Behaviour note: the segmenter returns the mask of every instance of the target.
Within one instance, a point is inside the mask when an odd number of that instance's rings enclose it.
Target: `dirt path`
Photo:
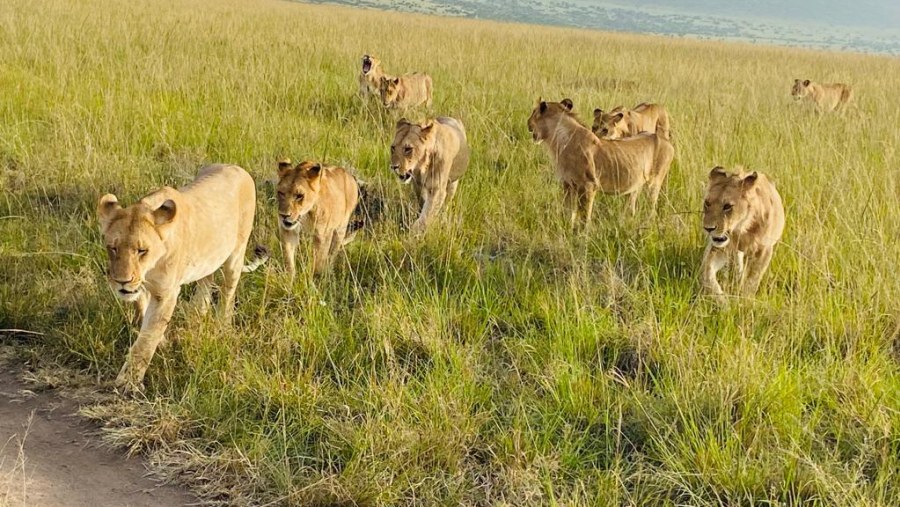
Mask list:
[[[32,393],[7,366],[0,365],[0,507],[173,507],[198,504],[198,500],[183,489],[170,486],[159,486],[146,476],[146,470],[140,458],[128,459],[116,452],[99,447],[96,441],[85,436],[94,428],[76,415],[78,407],[74,402],[61,398],[51,391]]]

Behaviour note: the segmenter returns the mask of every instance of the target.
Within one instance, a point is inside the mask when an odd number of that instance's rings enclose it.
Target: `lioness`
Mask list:
[[[381,79],[386,77],[389,78],[382,69],[380,60],[370,55],[364,55],[362,58],[362,65],[359,77],[360,95],[365,98],[372,96],[379,96]]]
[[[592,130],[598,137],[608,139],[619,139],[636,135],[643,132],[655,133],[666,139],[671,141],[669,119],[666,109],[662,105],[650,103],[640,103],[633,109],[629,110],[619,106],[608,112],[598,108],[593,111],[594,118]]]
[[[129,390],[140,388],[147,368],[164,335],[182,285],[198,281],[195,297],[203,311],[209,306],[214,273],[221,267],[224,273],[221,303],[224,319],[231,321],[235,295],[255,214],[256,194],[253,178],[240,167],[229,165],[212,165],[203,168],[193,182],[178,190],[166,187],[150,194],[131,206],[122,208],[114,195],[108,194],[100,198],[97,212],[109,259],[108,282],[120,300],[136,303],[141,320],[140,331],[116,380],[116,385]]]
[[[792,96],[795,100],[800,100],[804,98],[808,98],[814,102],[819,110],[829,111],[833,111],[839,108],[845,107],[852,101],[853,95],[852,89],[848,85],[841,83],[836,83],[822,84],[806,80],[795,79],[791,92]]]
[[[469,150],[465,129],[459,120],[448,117],[439,117],[435,120],[429,120],[421,124],[414,124],[404,118],[397,122],[395,136],[391,146],[391,169],[404,185],[412,181],[417,198],[422,206],[419,217],[412,226],[413,233],[422,233],[444,205],[451,200],[457,189],[459,180],[467,169],[469,160]]]
[[[345,168],[323,165],[309,161],[305,161],[293,166],[290,160],[279,161],[277,193],[280,239],[286,267],[292,281],[295,276],[295,253],[299,244],[301,230],[312,235],[314,275],[323,273],[339,250],[353,239],[353,233],[348,236],[350,220],[359,200],[359,188],[356,180]]]
[[[383,105],[387,108],[404,108],[416,107],[424,103],[426,107],[430,107],[432,103],[432,79],[428,74],[415,73],[397,77],[382,77],[380,81],[380,94]]]
[[[547,102],[539,99],[528,121],[528,128],[535,142],[544,145],[549,152],[565,194],[565,201],[571,212],[571,225],[576,227],[576,218],[580,216],[584,227],[589,226],[595,194],[598,190],[607,193],[629,195],[629,203],[632,214],[636,212],[637,199],[644,185],[649,183],[652,208],[655,212],[660,190],[665,180],[674,156],[674,148],[670,142],[657,134],[645,133],[619,140],[599,139],[572,114],[573,104],[568,98],[560,102]]]
[[[703,206],[703,226],[709,238],[701,266],[701,285],[705,291],[712,294],[720,303],[725,301],[722,288],[717,280],[717,274],[730,260],[734,262],[739,279],[739,290],[744,295],[753,295],[757,291],[761,278],[769,266],[775,245],[781,237],[785,226],[785,214],[781,198],[774,185],[765,175],[757,172],[747,173],[728,173],[721,167],[714,167],[709,174],[709,183]]]

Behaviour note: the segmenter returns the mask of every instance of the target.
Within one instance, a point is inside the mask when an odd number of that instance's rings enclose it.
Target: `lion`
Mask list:
[[[359,201],[359,188],[357,180],[344,168],[324,165],[307,160],[294,166],[289,159],[278,163],[278,175],[277,194],[280,240],[287,270],[292,281],[295,277],[295,253],[299,244],[301,231],[311,235],[313,244],[313,274],[319,275],[323,274],[340,250],[354,238],[354,232],[350,230],[350,221]]]
[[[729,173],[717,165],[709,174],[708,188],[703,204],[703,227],[709,239],[701,265],[701,284],[704,291],[711,294],[721,303],[725,302],[723,290],[717,280],[717,274],[730,260],[734,263],[739,280],[739,290],[743,296],[752,296],[757,292],[760,282],[772,259],[775,244],[780,240],[785,226],[785,213],[781,198],[775,186],[764,174],[757,172],[743,172]]]
[[[598,108],[593,111],[594,118],[592,130],[598,137],[608,139],[619,139],[636,135],[643,132],[655,133],[668,140],[672,141],[668,114],[665,107],[659,104],[647,103],[642,103],[629,110],[619,106],[608,112]]]
[[[674,155],[674,147],[668,140],[656,134],[645,133],[619,140],[600,139],[581,123],[572,111],[574,105],[570,99],[565,99],[560,102],[547,102],[539,99],[528,121],[528,128],[535,142],[544,145],[549,152],[564,191],[566,205],[571,211],[571,227],[577,227],[576,220],[580,217],[582,227],[586,229],[590,223],[594,198],[597,191],[628,196],[632,215],[636,214],[636,202],[644,186],[649,184],[651,205],[655,213],[659,193],[669,171]]]
[[[382,77],[380,81],[380,94],[384,107],[391,109],[405,109],[418,106],[424,103],[427,108],[432,106],[432,79],[428,74],[416,73],[397,77]]]
[[[820,111],[834,111],[845,107],[850,104],[853,98],[853,92],[850,86],[842,83],[836,83],[822,84],[806,80],[795,79],[794,83],[792,87],[791,94],[795,101],[801,100],[807,98],[814,102]]]
[[[368,98],[373,96],[378,97],[380,93],[380,84],[382,78],[392,78],[383,71],[380,60],[370,55],[363,55],[361,71],[359,77],[359,89],[360,95],[364,98]]]
[[[420,215],[411,228],[414,233],[423,233],[444,206],[451,201],[458,188],[459,181],[467,169],[470,155],[466,133],[463,125],[459,120],[449,117],[439,117],[420,124],[412,123],[404,118],[397,122],[395,136],[390,148],[391,169],[403,184],[412,183],[421,207]]]
[[[220,302],[224,320],[231,322],[236,290],[242,270],[244,257],[253,224],[256,206],[255,184],[251,176],[239,166],[218,164],[204,167],[192,183],[179,189],[165,187],[148,195],[133,205],[123,208],[114,194],[106,194],[100,198],[97,210],[101,231],[108,255],[108,283],[121,300],[135,303],[141,323],[140,331],[116,379],[116,386],[126,390],[139,389],[155,351],[163,339],[183,284],[197,282],[195,301],[203,313],[210,306],[214,273],[221,267],[225,275]]]

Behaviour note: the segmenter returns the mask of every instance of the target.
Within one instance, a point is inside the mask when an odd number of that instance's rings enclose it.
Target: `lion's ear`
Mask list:
[[[278,162],[278,174],[279,178],[283,178],[292,167],[292,163],[290,159],[283,159]]]
[[[727,177],[727,173],[722,166],[716,166],[710,171],[709,176],[709,180],[713,180],[718,178]]]
[[[794,80],[795,84],[799,83],[801,81],[800,79],[796,79]]]
[[[617,112],[613,117],[614,121],[619,121],[623,119],[624,117],[624,112]]]
[[[400,83],[400,78],[398,77],[392,80],[395,85],[399,85]]]
[[[404,117],[402,117],[397,121],[396,125],[396,129],[398,129],[405,126],[411,125],[410,121]]]
[[[564,106],[567,110],[572,111],[574,107],[574,104],[572,100],[568,98],[565,98],[559,103]]]
[[[152,212],[154,222],[157,226],[167,224],[172,222],[176,215],[176,203],[171,199],[166,199],[160,206]]]
[[[546,102],[544,101],[540,101],[539,104],[539,110],[541,113],[545,113],[546,112],[548,107]]]
[[[758,173],[755,171],[745,176],[741,181],[742,187],[746,190],[752,188],[758,180]]]
[[[808,80],[804,80],[803,83],[804,86],[809,86],[811,82],[811,81],[807,79]]]
[[[106,229],[114,216],[115,212],[121,208],[115,195],[111,194],[106,194],[99,199],[97,210],[98,216],[102,229]]]
[[[602,116],[603,112],[604,111],[600,108],[596,108],[593,112],[594,117],[598,117]]]
[[[305,174],[308,178],[312,179],[316,179],[320,176],[322,167],[320,163],[314,163],[311,165],[307,165],[305,169]]]
[[[427,120],[421,124],[420,129],[421,134],[423,138],[426,138],[432,134],[434,129],[435,124],[433,120]]]

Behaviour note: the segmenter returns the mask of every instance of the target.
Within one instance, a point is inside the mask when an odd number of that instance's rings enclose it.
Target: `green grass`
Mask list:
[[[235,327],[222,326],[214,315],[192,323],[178,310],[168,333],[177,343],[157,354],[147,375],[147,401],[119,403],[101,412],[118,442],[152,454],[158,467],[182,474],[210,498],[277,505],[896,505],[900,502],[900,430],[897,323],[900,216],[897,193],[900,62],[891,58],[631,36],[302,5],[275,1],[6,0],[0,11],[0,326],[45,333],[25,344],[42,363],[58,362],[106,381],[113,378],[135,333],[104,281],[105,258],[94,213],[97,197],[110,191],[130,203],[162,184],[184,185],[205,162],[229,161],[247,168],[260,184],[255,240],[278,250],[271,180],[280,156],[351,164],[384,204],[384,214],[347,251],[330,276],[289,286],[277,255],[265,270],[241,278]],[[570,97],[586,120],[593,108],[651,100],[667,104],[679,150],[655,220],[627,217],[622,197],[600,197],[589,236],[569,234],[547,154],[530,140],[525,122],[538,95],[553,100]],[[467,125],[474,158],[454,204],[423,241],[406,237],[414,200],[386,168],[395,117],[356,98],[358,58],[365,52],[379,56],[389,72],[428,71],[436,81],[433,113],[457,116]],[[776,181],[787,207],[788,227],[758,297],[721,310],[699,295],[698,268],[704,243],[698,216],[706,174],[716,164],[762,170]],[[789,86],[797,77],[852,83],[859,105],[852,114],[819,116],[789,99]]]

